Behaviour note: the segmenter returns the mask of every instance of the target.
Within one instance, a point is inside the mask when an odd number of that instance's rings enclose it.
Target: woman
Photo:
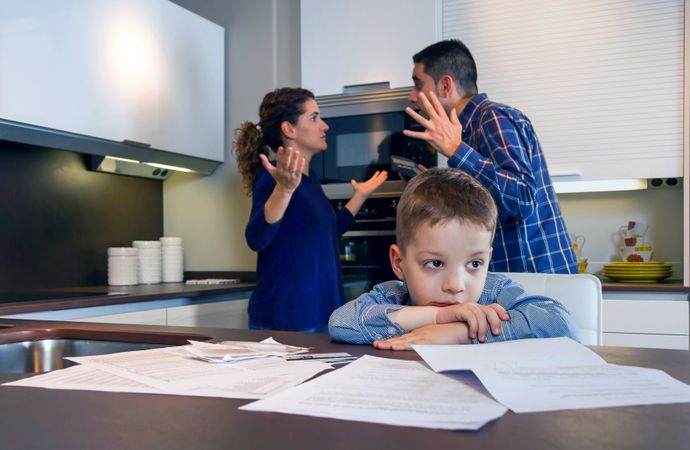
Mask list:
[[[352,226],[355,216],[367,197],[387,179],[387,171],[377,172],[366,182],[358,183],[352,180],[354,195],[342,210],[336,213],[322,191],[319,179],[309,168],[310,161],[317,154],[326,150],[326,133],[328,126],[320,116],[320,111],[312,93],[308,90],[296,88],[281,88],[266,94],[260,106],[258,125],[247,121],[236,131],[235,152],[247,194],[252,196],[252,207],[245,234],[249,247],[258,252],[257,271],[258,281],[249,303],[250,328],[313,331],[325,331],[330,313],[343,303],[339,262],[339,236]],[[268,160],[269,150],[275,150],[277,155],[275,165]]]

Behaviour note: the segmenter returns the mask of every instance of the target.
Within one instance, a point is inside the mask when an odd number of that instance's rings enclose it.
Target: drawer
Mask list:
[[[690,313],[687,301],[641,300],[604,300],[603,305],[603,333],[611,332],[620,333],[647,334],[688,335],[689,331]]]
[[[690,348],[690,341],[688,335],[665,335],[643,334],[619,333],[603,333],[603,345],[610,346],[648,348],[672,349],[687,350]]]

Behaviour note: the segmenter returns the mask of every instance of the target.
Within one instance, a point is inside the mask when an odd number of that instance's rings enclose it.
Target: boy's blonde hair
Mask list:
[[[404,190],[397,208],[396,227],[397,243],[403,252],[421,225],[426,224],[433,226],[439,223],[454,220],[466,221],[483,226],[494,235],[497,219],[497,209],[495,203],[488,190],[475,179],[462,170],[451,168],[431,168],[412,178]]]

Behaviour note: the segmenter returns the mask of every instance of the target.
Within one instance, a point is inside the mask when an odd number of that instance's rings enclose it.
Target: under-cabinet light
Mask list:
[[[154,167],[182,172],[193,172],[193,170],[186,168],[163,164],[148,162],[144,162],[144,164]]]
[[[138,164],[139,162],[139,161],[131,159],[124,158],[112,156],[107,156],[104,158],[111,160],[120,161]]]
[[[647,189],[647,179],[619,179],[617,180],[578,181],[572,181],[552,182],[556,193],[574,193],[597,192],[620,191],[643,190]]]

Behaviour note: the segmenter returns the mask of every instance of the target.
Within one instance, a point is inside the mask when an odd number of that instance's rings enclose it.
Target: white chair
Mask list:
[[[587,345],[602,345],[602,293],[600,279],[590,274],[570,274],[522,273],[511,272],[504,274],[524,286],[526,293],[533,295],[542,295],[556,300],[565,306],[577,323],[581,342]]]

